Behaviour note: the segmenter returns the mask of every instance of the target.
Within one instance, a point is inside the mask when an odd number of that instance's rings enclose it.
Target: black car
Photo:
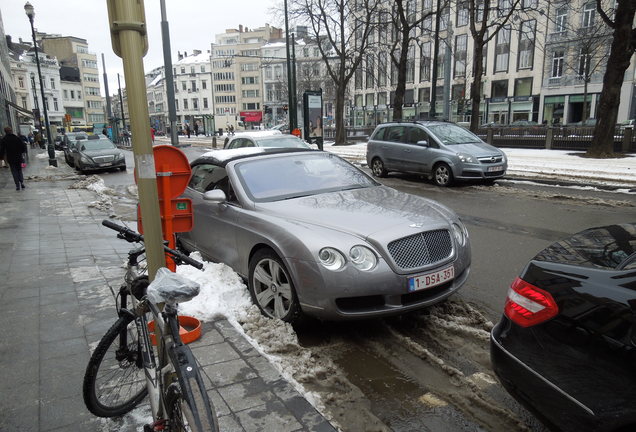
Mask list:
[[[554,430],[570,431],[623,432],[636,430],[636,222],[589,229],[551,245],[533,258],[509,289],[503,316],[491,333],[491,358],[494,371],[507,391]]]
[[[94,171],[115,169],[126,170],[125,154],[120,150],[107,138],[102,135],[89,135],[87,140],[80,140],[76,142],[72,150],[73,163],[75,168],[81,173],[85,173],[89,171]]]
[[[63,141],[62,148],[64,152],[65,161],[68,165],[72,167],[74,166],[73,157],[73,151],[77,142],[81,140],[88,139],[88,135],[83,132],[71,132],[63,135]]]

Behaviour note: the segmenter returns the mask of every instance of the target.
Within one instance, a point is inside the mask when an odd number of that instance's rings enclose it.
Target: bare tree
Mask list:
[[[344,121],[345,101],[348,85],[356,70],[360,65],[368,45],[369,35],[373,27],[372,17],[375,16],[380,0],[291,0],[289,9],[290,15],[296,19],[297,23],[307,23],[311,37],[316,43],[328,74],[333,82],[335,89],[335,110],[336,132],[335,140],[336,144],[343,144],[347,141]]]
[[[480,120],[479,111],[481,100],[481,95],[482,79],[484,71],[483,56],[484,49],[489,42],[500,32],[502,28],[510,23],[513,14],[518,13],[520,8],[521,0],[468,0],[469,18],[469,25],[470,31],[474,44],[474,49],[472,62],[473,72],[473,80],[471,84],[471,89],[472,113],[470,125],[470,130],[474,132],[478,129]]]
[[[636,30],[633,26],[636,9],[636,0],[617,0],[615,12],[612,20],[610,9],[604,9],[603,5],[601,0],[596,0],[597,11],[607,26],[613,30],[611,47],[598,108],[597,120],[591,145],[587,152],[588,157],[609,157],[613,155],[614,134],[620,100],[620,92],[625,73],[630,64],[631,58],[636,49]]]
[[[393,103],[393,119],[402,119],[403,113],[403,106],[405,98],[408,67],[410,62],[414,61],[414,56],[411,49],[417,46],[423,34],[422,24],[426,19],[439,12],[433,10],[423,11],[419,15],[416,10],[416,2],[412,0],[394,0],[383,5],[382,10],[390,13],[378,13],[378,28],[390,28],[389,38],[385,40],[379,38],[378,43],[379,47],[387,48],[391,61],[397,73],[397,78]],[[448,6],[448,0],[444,0],[441,10]]]

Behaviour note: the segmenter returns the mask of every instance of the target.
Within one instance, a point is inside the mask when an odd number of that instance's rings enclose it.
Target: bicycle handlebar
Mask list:
[[[103,225],[113,230],[118,232],[118,237],[124,239],[130,243],[137,242],[144,242],[144,236],[128,228],[115,223],[107,219],[102,221],[102,225]],[[176,250],[170,248],[165,245],[163,245],[164,251],[170,255],[178,261],[188,264],[200,270],[203,268],[203,264]]]

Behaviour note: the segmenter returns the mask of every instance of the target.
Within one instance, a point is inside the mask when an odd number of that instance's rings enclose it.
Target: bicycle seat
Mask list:
[[[172,272],[163,266],[157,271],[154,281],[148,286],[147,293],[147,297],[154,303],[165,303],[171,305],[186,302],[197,296],[200,291],[200,285],[196,282],[189,279],[183,276]]]

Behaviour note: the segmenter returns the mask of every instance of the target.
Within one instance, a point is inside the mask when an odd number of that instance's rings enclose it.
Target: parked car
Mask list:
[[[590,118],[588,119],[583,121],[583,120],[575,122],[569,123],[568,122],[567,126],[580,127],[594,127],[596,124],[596,119],[594,118]]]
[[[63,150],[64,141],[63,140],[63,136],[61,135],[57,135],[54,139],[54,149],[57,150]]]
[[[509,289],[503,317],[491,332],[491,359],[494,370],[504,387],[518,400],[554,430],[584,432],[623,432],[636,430],[636,254],[636,223],[628,223],[589,229],[549,246],[530,261]]]
[[[504,176],[507,168],[506,156],[502,151],[486,143],[470,131],[453,123],[434,121],[418,121],[414,122],[391,122],[378,125],[368,141],[366,158],[373,175],[377,177],[384,177],[391,171],[407,172],[425,175],[439,186],[449,186],[456,180],[482,180],[489,183]]]
[[[88,139],[88,135],[83,132],[70,132],[63,135],[63,148],[65,160],[69,166],[74,167],[73,154],[73,150],[77,142],[78,141]]]
[[[120,150],[107,138],[102,135],[89,135],[87,140],[78,140],[73,147],[72,151],[73,163],[76,169],[81,173],[85,173],[89,171],[94,171],[114,169],[126,170],[125,154]]]
[[[249,147],[274,147],[297,148],[310,148],[310,146],[300,139],[292,135],[284,135],[279,131],[268,130],[270,131],[250,132],[241,133],[230,137],[223,148],[230,149]]]
[[[303,313],[327,320],[341,320],[394,315],[422,308],[443,300],[459,289],[467,279],[471,260],[470,245],[467,230],[454,212],[435,201],[401,192],[378,183],[359,169],[334,154],[306,149],[262,148],[209,151],[192,162],[192,177],[183,197],[192,199],[195,224],[192,231],[178,234],[178,246],[187,251],[199,250],[206,259],[227,264],[245,279],[254,302],[265,315],[292,322]]]
[[[285,123],[281,124],[279,124],[271,127],[270,130],[278,130],[286,134],[290,133],[289,125]]]

